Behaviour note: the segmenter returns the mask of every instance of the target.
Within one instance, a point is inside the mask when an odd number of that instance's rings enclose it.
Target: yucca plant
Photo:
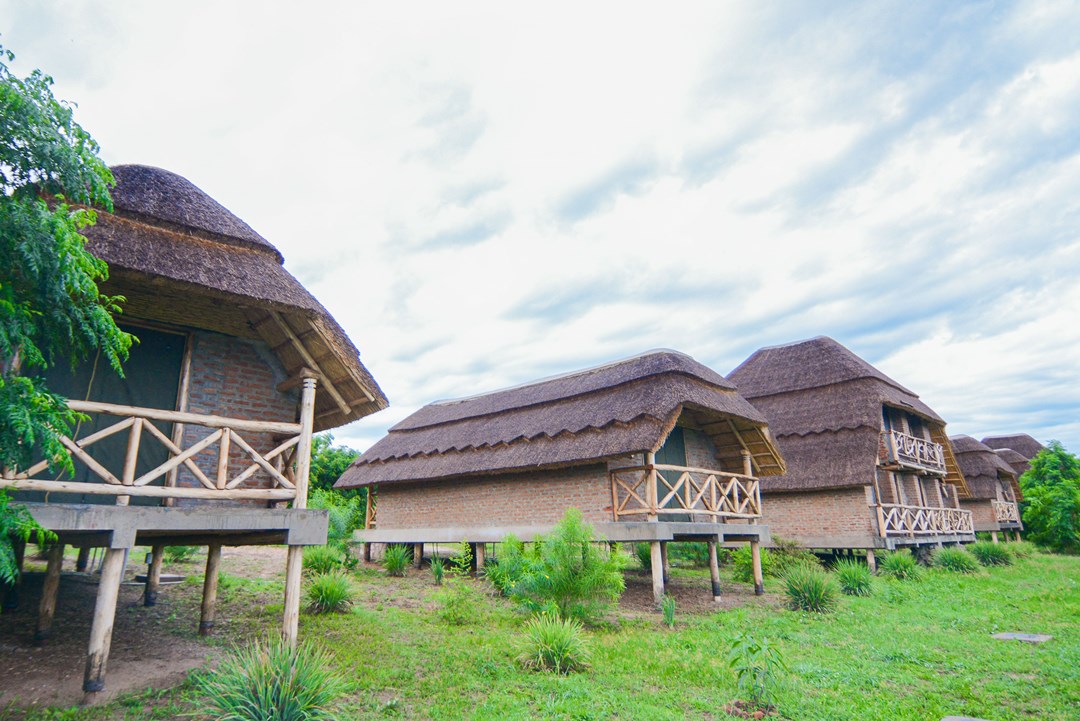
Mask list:
[[[978,559],[964,548],[943,547],[933,550],[930,561],[933,567],[956,573],[976,573],[980,567]]]
[[[519,662],[527,668],[550,671],[560,674],[567,674],[588,668],[591,656],[591,652],[582,624],[574,619],[562,619],[556,614],[538,614],[526,624],[518,658]]]
[[[841,590],[845,595],[856,596],[869,596],[872,592],[872,574],[868,566],[854,559],[846,558],[837,561],[833,569]]]
[[[316,721],[335,719],[337,715],[331,705],[344,689],[344,681],[330,667],[330,659],[326,653],[303,643],[292,648],[283,640],[275,638],[237,649],[226,658],[217,669],[197,677],[195,684],[201,699],[200,710],[218,721]]]
[[[436,555],[431,558],[431,570],[436,586],[442,586],[445,575],[445,565],[443,559]]]
[[[1013,555],[1010,548],[1006,545],[985,541],[987,542],[978,542],[970,545],[966,549],[984,566],[1001,566],[1013,564]]]
[[[820,613],[827,613],[833,611],[837,605],[839,592],[835,581],[817,565],[797,564],[787,569],[782,578],[790,609]]]
[[[921,571],[915,558],[907,549],[882,554],[877,564],[879,574],[901,580],[918,580],[921,576]]]
[[[311,579],[306,592],[309,609],[315,613],[344,612],[352,606],[352,591],[347,577],[342,572],[331,572],[333,573],[318,574]]]
[[[341,551],[329,545],[309,546],[303,550],[303,569],[312,574],[323,574],[330,573],[341,567],[343,559]]]
[[[386,546],[383,562],[384,567],[390,576],[401,577],[405,576],[406,570],[412,560],[413,554],[412,548],[408,546],[399,544]]]

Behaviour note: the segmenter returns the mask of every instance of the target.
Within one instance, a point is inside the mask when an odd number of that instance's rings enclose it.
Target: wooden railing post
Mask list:
[[[300,406],[300,421],[301,431],[296,451],[295,498],[293,502],[294,508],[301,509],[306,508],[307,502],[314,415],[316,380],[313,376],[304,378]],[[290,646],[295,646],[297,642],[301,588],[302,558],[302,546],[290,545],[287,552],[287,560],[283,617],[283,637]]]

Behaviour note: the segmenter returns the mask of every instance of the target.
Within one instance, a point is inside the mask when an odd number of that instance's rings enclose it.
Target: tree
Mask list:
[[[74,120],[73,106],[52,96],[52,78],[38,70],[21,80],[7,66],[15,56],[0,45],[0,469],[15,470],[28,467],[41,452],[54,468],[72,470],[71,458],[59,440],[80,417],[67,408],[65,400],[49,391],[40,373],[59,362],[75,364],[98,352],[119,373],[134,338],[118,329],[111,314],[118,312],[121,298],[102,295],[97,284],[107,278],[107,265],[87,251],[81,231],[96,220],[94,208],[112,210],[109,188],[115,183],[109,169],[98,156],[99,146]],[[0,544],[11,544],[10,534],[0,534]]]
[[[1058,552],[1075,553],[1080,552],[1080,459],[1067,451],[1059,441],[1051,441],[1049,445],[1032,459],[1029,470],[1022,475],[1020,483],[1024,496],[1022,516],[1027,537],[1038,544]]]
[[[345,446],[334,446],[332,434],[326,433],[313,436],[310,469],[310,488],[315,489],[330,490],[338,479],[360,454],[358,450]]]

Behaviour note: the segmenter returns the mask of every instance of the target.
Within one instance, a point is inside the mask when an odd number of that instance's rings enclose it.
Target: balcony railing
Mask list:
[[[707,469],[656,464],[615,469],[610,472],[615,520],[662,520],[666,517],[691,515],[705,520],[740,519],[756,519],[761,517],[760,481],[753,477]]]
[[[1020,523],[1020,516],[1016,503],[1004,501],[992,500],[992,507],[995,519],[998,523]]]
[[[879,504],[877,508],[879,532],[881,536],[896,536],[974,534],[972,511],[950,508],[913,506],[894,504]]]
[[[4,471],[0,487],[20,491],[36,491],[114,496],[118,505],[126,505],[131,497],[151,497],[155,498],[274,501],[291,501],[297,498],[299,485],[306,497],[306,483],[298,484],[293,469],[294,460],[299,465],[298,454],[310,453],[310,417],[307,424],[259,421],[73,400],[68,405],[75,411],[115,417],[119,420],[81,439],[60,438],[77,466],[83,466],[102,482],[74,482],[35,477],[49,467],[45,460],[21,472]],[[123,468],[108,469],[85,450],[103,439],[123,432],[127,434]],[[151,421],[206,427],[210,433],[184,450]],[[167,450],[167,460],[138,476],[136,471],[140,446],[148,442],[160,444]],[[269,433],[285,439],[269,452],[259,453],[242,435],[246,433]],[[199,487],[175,487],[176,473],[182,465],[198,481]],[[235,447],[241,450],[238,456],[251,462],[244,469],[230,476],[230,455]],[[202,453],[217,455],[213,463],[216,472],[206,473],[195,460]],[[260,471],[270,480],[270,487],[253,487],[247,482]],[[150,485],[162,479],[162,485]]]
[[[886,462],[903,468],[945,474],[946,470],[944,449],[941,444],[925,439],[912,436],[896,430],[892,430],[882,433],[886,452]]]

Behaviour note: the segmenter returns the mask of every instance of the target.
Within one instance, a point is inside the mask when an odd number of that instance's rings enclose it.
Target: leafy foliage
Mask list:
[[[634,555],[637,560],[643,569],[647,571],[651,570],[651,551],[650,544],[646,542],[639,542],[634,544]]]
[[[343,564],[343,559],[341,551],[334,547],[327,545],[323,546],[308,546],[303,549],[303,569],[313,574],[327,574],[339,569]]]
[[[503,583],[510,596],[534,612],[557,613],[560,618],[589,622],[596,619],[616,602],[624,589],[622,571],[624,555],[618,549],[610,550],[605,545],[597,543],[591,526],[585,523],[579,510],[571,507],[548,536],[540,537],[527,546],[508,538],[501,550],[499,565],[507,571],[507,578]]]
[[[976,573],[980,567],[978,559],[964,548],[943,547],[935,550],[931,556],[931,566],[956,573]]]
[[[675,624],[676,601],[675,598],[665,593],[660,605],[663,620],[666,626],[673,628]]]
[[[354,531],[363,527],[366,513],[366,500],[364,496],[319,489],[314,489],[309,496],[308,507],[328,511],[328,538],[327,543],[343,551],[347,549]]]
[[[789,567],[782,576],[788,607],[792,609],[818,613],[827,613],[833,611],[837,605],[839,593],[836,581],[818,565],[796,564]]]
[[[436,555],[432,557],[430,565],[433,577],[436,585],[440,587],[443,583],[445,575],[445,561],[440,557]]]
[[[752,551],[749,546],[743,546],[736,549],[732,554],[733,580],[744,583],[753,583]],[[776,570],[775,557],[768,548],[761,548],[761,562],[763,576],[776,576]]]
[[[343,612],[349,609],[352,604],[352,591],[347,576],[341,572],[332,572],[315,575],[309,583],[306,594],[309,609],[316,613]]]
[[[393,544],[386,547],[383,561],[383,565],[389,576],[401,577],[405,575],[407,567],[413,561],[413,550],[410,546],[398,544]]]
[[[330,669],[330,656],[304,643],[292,648],[282,640],[277,638],[255,643],[235,651],[224,660],[216,670],[197,677],[196,687],[203,700],[202,709],[220,721],[316,721],[338,718],[330,705],[344,690],[344,680]]]
[[[919,580],[921,572],[916,559],[908,550],[902,549],[882,554],[878,562],[878,572],[882,575],[894,578],[898,580]]]
[[[199,548],[195,546],[166,546],[163,551],[165,559],[171,563],[185,563],[193,559],[198,552]]]
[[[999,544],[991,542],[977,542],[967,547],[967,550],[984,566],[989,566],[1010,565],[1013,561],[1013,555],[1008,545]]]
[[[1022,517],[1027,538],[1037,544],[1056,552],[1073,553],[1080,552],[1080,459],[1068,452],[1059,441],[1051,441],[1048,446],[1033,458],[1029,470],[1019,479],[1024,496],[1022,504]]]
[[[518,658],[519,662],[527,668],[550,671],[559,674],[567,674],[583,670],[589,666],[591,652],[582,624],[574,619],[566,619],[550,614],[538,614],[525,625],[523,640]]]
[[[18,566],[13,541],[25,543],[35,536],[39,543],[52,542],[57,539],[55,534],[41,527],[24,507],[10,505],[10,499],[5,490],[0,489],[0,542],[0,569],[0,581],[10,584],[15,582],[18,576]]]
[[[778,647],[764,637],[759,639],[747,633],[743,633],[734,640],[728,653],[728,665],[735,671],[740,691],[756,708],[768,704],[779,681],[780,674],[788,670]]]
[[[356,458],[360,455],[359,451],[347,446],[335,446],[333,435],[329,433],[322,433],[312,437],[312,450],[310,466],[310,486],[312,490],[330,491],[335,483]],[[339,495],[356,497],[360,499],[361,508],[366,506],[366,489],[355,491],[337,491]],[[360,516],[362,524],[363,512]]]
[[[449,565],[451,573],[460,577],[466,577],[470,574],[472,569],[473,555],[472,548],[466,538],[455,545],[455,552],[449,558]]]
[[[472,581],[466,577],[452,572],[442,590],[435,594],[435,598],[439,606],[438,615],[449,624],[458,626],[470,624],[477,617],[477,609],[481,607],[482,595],[474,586]]]
[[[846,558],[838,560],[833,568],[842,593],[852,596],[869,596],[872,592],[872,574],[868,566],[854,559]]]

